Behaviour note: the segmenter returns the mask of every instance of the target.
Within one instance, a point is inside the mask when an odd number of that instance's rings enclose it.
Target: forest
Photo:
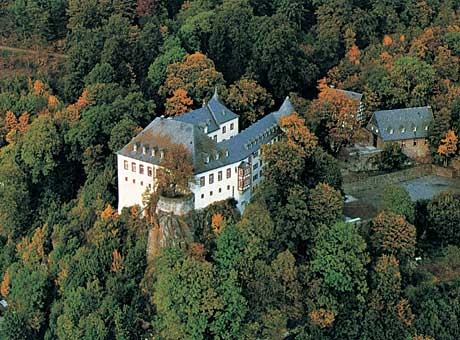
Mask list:
[[[361,93],[367,119],[375,110],[430,105],[435,118],[429,129],[429,144],[434,164],[446,164],[458,156],[458,135],[460,131],[460,3],[456,0],[106,0],[2,0],[0,6],[0,295],[9,305],[0,314],[0,339],[401,339],[424,340],[460,339],[460,194],[445,191],[429,200],[412,202],[406,190],[391,186],[382,194],[386,206],[371,221],[358,225],[343,222],[344,195],[340,165],[336,157],[342,148],[360,137],[356,121],[343,123],[356,108],[355,104],[331,90],[331,86]],[[193,243],[166,248],[151,261],[147,261],[146,250],[151,219],[142,217],[137,206],[117,214],[116,152],[158,115],[175,116],[202,106],[218,88],[223,102],[239,116],[242,129],[275,109],[289,95],[297,112],[282,121],[283,140],[263,147],[264,181],[241,216],[232,201],[220,202],[190,214],[185,221],[193,231]]]

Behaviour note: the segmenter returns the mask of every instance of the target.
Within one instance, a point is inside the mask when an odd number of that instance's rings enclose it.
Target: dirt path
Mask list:
[[[39,51],[35,50],[18,48],[1,45],[0,46],[0,51],[2,50],[7,51],[24,53],[28,54],[41,55],[45,55],[57,58],[68,58],[68,56],[64,54],[56,53],[51,53]]]

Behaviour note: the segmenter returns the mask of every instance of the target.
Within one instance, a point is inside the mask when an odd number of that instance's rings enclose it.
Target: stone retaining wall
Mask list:
[[[370,190],[380,187],[383,187],[396,184],[401,182],[410,180],[421,177],[431,175],[435,172],[431,164],[427,164],[425,165],[420,165],[412,168],[394,172],[386,174],[362,178],[358,177],[352,181],[347,182],[345,181],[343,185],[343,189],[345,193],[353,193]]]
[[[182,216],[193,210],[194,206],[194,195],[189,196],[180,198],[169,198],[161,196],[160,197],[157,204],[156,211],[158,213],[162,212],[165,213],[171,213],[177,216]]]

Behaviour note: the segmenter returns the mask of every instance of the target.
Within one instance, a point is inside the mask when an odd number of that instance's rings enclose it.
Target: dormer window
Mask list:
[[[164,157],[164,151],[160,151],[160,159],[161,161]]]
[[[413,132],[416,132],[417,131],[417,127],[415,125],[413,128]]]
[[[207,133],[208,131],[208,127],[206,124],[203,129],[204,133]]]
[[[152,148],[151,152],[151,156],[154,157],[155,157],[155,149]]]
[[[391,127],[390,132],[391,135],[392,133],[393,135],[394,131]]]
[[[142,146],[142,153],[145,154],[146,154],[146,146]]]
[[[210,159],[210,158],[207,154],[205,157],[204,163],[207,164],[209,163]]]
[[[229,155],[229,151],[227,150],[225,150],[225,156],[228,157]]]
[[[215,156],[215,159],[218,160],[220,156],[218,152]]]
[[[405,127],[402,127],[401,129],[401,133],[405,133],[406,130]]]
[[[424,131],[428,131],[428,125],[426,125],[424,129],[426,130]]]
[[[137,144],[134,144],[133,147],[133,151],[136,152],[137,152]]]

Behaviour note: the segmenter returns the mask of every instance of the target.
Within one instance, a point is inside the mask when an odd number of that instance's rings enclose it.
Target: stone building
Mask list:
[[[429,144],[427,139],[429,126],[433,119],[432,109],[428,106],[423,107],[418,107],[399,109],[378,111],[374,112],[366,128],[369,133],[369,144],[379,149],[383,149],[386,143],[396,143],[400,145],[404,154],[410,158],[423,163],[430,162]]]

